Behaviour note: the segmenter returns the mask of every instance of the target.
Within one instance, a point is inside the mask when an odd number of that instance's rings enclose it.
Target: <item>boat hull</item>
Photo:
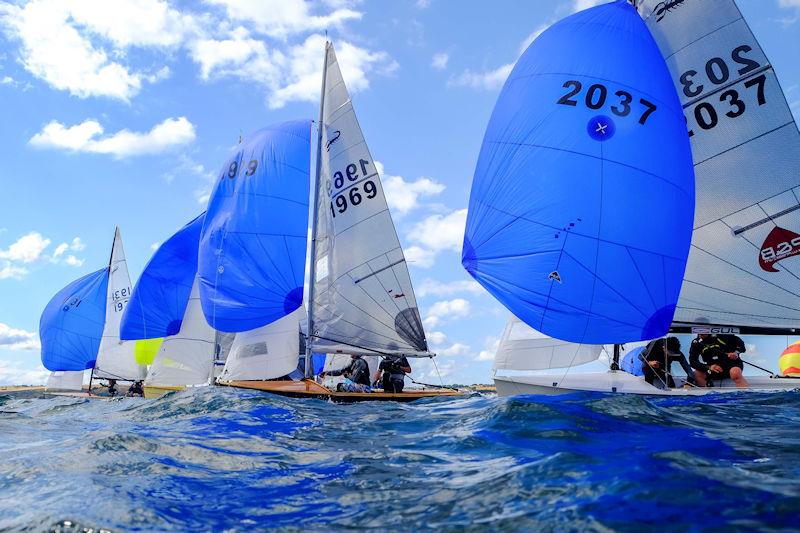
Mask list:
[[[410,389],[401,393],[372,392],[368,393],[348,392],[341,392],[332,390],[311,380],[303,380],[301,381],[240,381],[218,382],[218,385],[262,391],[289,397],[321,399],[344,403],[367,401],[387,401],[408,402],[426,398],[461,396],[465,393],[451,389]]]
[[[724,380],[720,386],[703,388],[699,387],[668,389],[660,389],[649,384],[642,378],[620,371],[610,371],[603,373],[582,373],[558,375],[512,376],[495,376],[494,380],[498,395],[505,397],[530,394],[557,395],[578,392],[596,392],[630,394],[656,396],[700,396],[711,394],[737,392],[773,392],[800,389],[800,379],[747,376],[750,386],[746,388],[738,388],[729,380]]]
[[[144,397],[148,399],[155,399],[160,397],[166,394],[171,392],[182,391],[186,389],[186,386],[152,385],[144,385]]]

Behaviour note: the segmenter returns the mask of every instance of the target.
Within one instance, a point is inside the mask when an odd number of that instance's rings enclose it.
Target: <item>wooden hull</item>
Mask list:
[[[649,384],[642,378],[620,371],[602,373],[579,373],[556,375],[497,376],[494,380],[497,388],[498,395],[505,397],[530,394],[543,395],[558,395],[579,392],[597,392],[630,394],[652,396],[703,396],[709,394],[753,392],[772,392],[794,390],[800,388],[800,379],[759,376],[746,376],[750,384],[749,388],[738,388],[729,380],[724,380],[720,386],[706,388],[694,387],[690,388],[660,389]]]
[[[219,382],[217,385],[262,391],[289,397],[321,399],[344,403],[366,401],[387,401],[408,402],[426,398],[451,397],[464,395],[464,393],[456,390],[448,389],[409,389],[401,393],[372,392],[368,393],[346,392],[333,391],[311,380],[301,381],[241,381]]]
[[[157,385],[144,385],[144,397],[148,399],[155,399],[160,397],[170,392],[181,391],[186,389],[186,386],[179,386]]]

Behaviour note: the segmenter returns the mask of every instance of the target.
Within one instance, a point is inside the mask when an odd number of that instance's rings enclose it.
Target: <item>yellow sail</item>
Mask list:
[[[152,364],[157,353],[162,343],[163,338],[155,338],[153,339],[144,339],[135,341],[134,355],[136,363],[140,365],[148,365]]]

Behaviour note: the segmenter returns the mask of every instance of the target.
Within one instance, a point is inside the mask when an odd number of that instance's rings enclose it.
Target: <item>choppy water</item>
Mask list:
[[[508,400],[489,396],[431,400],[410,404],[378,403],[336,405],[314,400],[293,400],[247,391],[219,388],[177,393],[158,400],[0,399],[0,530],[45,530],[62,525],[129,530],[246,530],[272,528],[319,530],[342,528],[410,531],[425,528],[460,530],[641,530],[642,524],[665,529],[790,529],[800,524],[800,393],[733,395],[699,399],[646,399],[632,396],[578,395],[557,398],[529,397]]]

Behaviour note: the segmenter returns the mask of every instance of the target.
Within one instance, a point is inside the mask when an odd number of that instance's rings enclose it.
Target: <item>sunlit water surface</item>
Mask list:
[[[696,399],[651,399],[619,395],[578,395],[508,399],[478,395],[405,404],[375,402],[350,405],[283,398],[255,392],[223,388],[205,388],[170,395],[158,400],[14,399],[0,396],[0,530],[79,530],[84,527],[103,527],[122,531],[295,529],[303,531],[352,528],[409,531],[427,527],[445,530],[641,530],[643,524],[668,530],[705,529],[791,529],[800,526],[800,393],[738,394]]]

